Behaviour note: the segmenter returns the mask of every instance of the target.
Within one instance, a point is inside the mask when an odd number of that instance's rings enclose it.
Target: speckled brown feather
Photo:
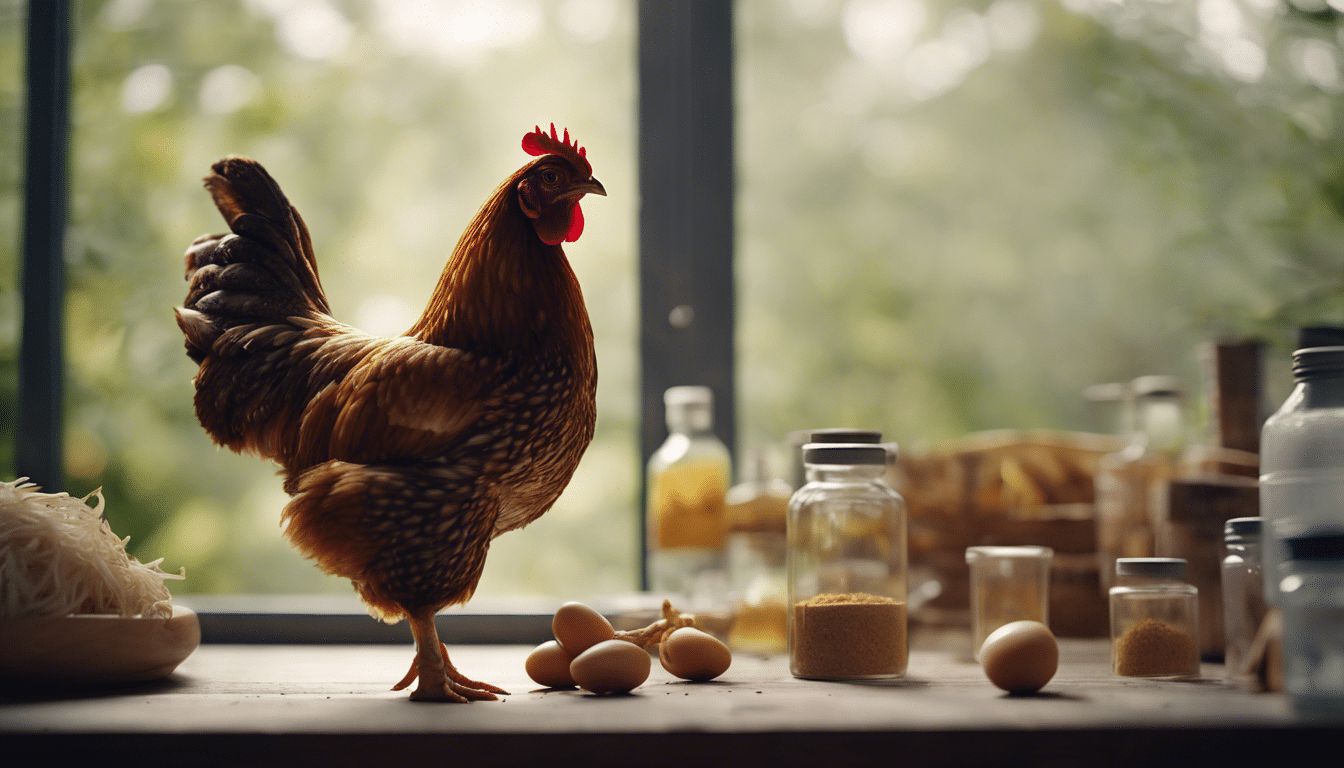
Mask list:
[[[476,587],[492,537],[530,523],[549,508],[567,484],[593,435],[596,375],[592,333],[578,284],[560,247],[542,243],[514,198],[514,187],[544,156],[522,168],[496,190],[463,234],[420,321],[403,337],[378,339],[331,319],[305,225],[262,166],[245,158],[226,158],[205,182],[233,234],[199,238],[186,253],[189,293],[178,315],[189,355],[201,365],[195,380],[197,417],[218,444],[278,461],[293,499],[283,512],[286,538],[328,572],[350,579],[375,614],[386,620],[429,613],[468,599]]]

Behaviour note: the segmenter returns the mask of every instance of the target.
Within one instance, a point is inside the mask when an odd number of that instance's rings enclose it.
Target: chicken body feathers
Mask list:
[[[191,358],[201,364],[195,380],[197,417],[217,443],[279,462],[292,500],[282,513],[287,539],[328,572],[350,579],[376,616],[388,620],[464,602],[476,587],[492,537],[529,523],[550,507],[568,482],[594,433],[596,368],[586,310],[563,251],[514,231],[490,233],[526,222],[499,190],[486,204],[457,248],[419,329],[456,317],[522,319],[526,330],[450,327],[448,346],[426,333],[387,339],[364,334],[331,318],[307,228],[263,167],[245,158],[227,158],[216,164],[206,184],[232,232],[198,239],[185,253],[189,293],[177,316]],[[508,280],[512,270],[540,271],[543,277],[491,291],[489,280]],[[473,338],[510,340],[471,348]]]

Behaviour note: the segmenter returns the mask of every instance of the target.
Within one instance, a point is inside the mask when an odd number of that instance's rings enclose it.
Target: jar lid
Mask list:
[[[1236,542],[1261,538],[1263,517],[1242,517],[1227,520],[1224,527],[1224,534],[1226,542]]]
[[[1184,392],[1184,383],[1180,378],[1166,375],[1146,375],[1134,379],[1129,386],[1136,397],[1181,397]]]
[[[825,428],[810,431],[810,442],[814,444],[818,443],[835,444],[881,444],[881,432],[876,430],[849,428]]]
[[[1344,529],[1334,528],[1325,528],[1286,538],[1285,541],[1290,553],[1289,559],[1293,561],[1315,561],[1344,559]]]
[[[984,558],[1019,558],[1030,559],[1049,558],[1054,554],[1052,548],[1032,545],[1013,546],[1003,545],[983,545],[967,547],[966,552],[966,559],[968,563]]]
[[[1293,353],[1293,373],[1296,380],[1300,381],[1310,378],[1324,377],[1329,378],[1344,376],[1344,346],[1328,346],[1299,349]]]
[[[1117,558],[1116,563],[1116,576],[1123,576],[1167,577],[1181,579],[1185,578],[1187,560],[1179,558],[1153,558]]]
[[[819,465],[885,465],[887,461],[887,450],[880,445],[847,443],[809,443],[803,447],[803,459],[806,464]]]

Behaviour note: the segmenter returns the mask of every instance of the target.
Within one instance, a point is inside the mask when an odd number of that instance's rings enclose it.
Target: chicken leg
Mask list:
[[[496,694],[508,694],[506,690],[467,678],[457,671],[449,659],[446,647],[439,639],[434,620],[435,615],[431,612],[408,616],[416,647],[416,656],[406,676],[394,686],[392,690],[403,690],[419,677],[419,684],[409,697],[415,701],[436,701],[465,702],[471,700],[497,700]]]

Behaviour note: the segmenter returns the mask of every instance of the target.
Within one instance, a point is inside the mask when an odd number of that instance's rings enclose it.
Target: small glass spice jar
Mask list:
[[[1119,558],[1116,562],[1116,585],[1109,590],[1111,622],[1113,673],[1121,676],[1182,678],[1199,676],[1198,590],[1186,581],[1186,560],[1177,558]]]
[[[1314,529],[1286,539],[1287,559],[1280,568],[1281,578],[1279,592],[1283,623],[1283,660],[1285,684],[1295,710],[1305,715],[1323,715],[1334,719],[1344,713],[1344,529],[1331,527]]]
[[[972,619],[972,655],[978,662],[980,647],[988,635],[1000,627],[1013,621],[1026,620],[1048,624],[1049,588],[1053,549],[1041,546],[973,546],[966,549],[966,558],[970,573],[970,600]]]
[[[1223,605],[1225,665],[1227,680],[1248,685],[1254,678],[1254,673],[1247,668],[1248,652],[1267,611],[1261,560],[1261,537],[1262,517],[1245,517],[1227,520],[1224,530],[1226,553],[1221,566],[1221,578]]]
[[[903,676],[907,665],[906,576],[907,572],[906,505],[902,497],[882,480],[887,460],[887,449],[875,444],[807,444],[802,451],[808,482],[793,495],[788,511],[787,548],[790,671],[801,678],[837,680],[887,679]]]

